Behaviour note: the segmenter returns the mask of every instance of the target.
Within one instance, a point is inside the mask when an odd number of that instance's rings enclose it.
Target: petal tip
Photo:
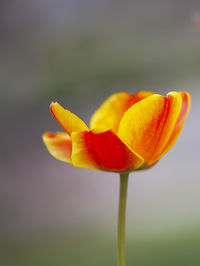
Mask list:
[[[56,100],[56,102],[52,101],[49,106],[49,107],[52,112],[53,107],[57,106],[55,105],[59,105],[59,104]]]

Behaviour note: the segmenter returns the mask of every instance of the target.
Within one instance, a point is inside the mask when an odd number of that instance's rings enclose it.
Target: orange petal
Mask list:
[[[148,91],[140,91],[135,94],[136,95],[131,96],[129,93],[125,92],[119,92],[112,95],[106,99],[103,103],[96,111],[93,115],[90,121],[90,128],[93,129],[97,129],[102,132],[110,129],[115,132],[117,132],[121,118],[127,109],[137,102],[153,94],[152,92]]]
[[[156,148],[152,156],[150,164],[151,164],[160,159],[161,155],[160,155],[170,139],[175,127],[182,108],[182,98],[180,93],[178,92],[171,92],[167,94],[166,101],[166,105],[165,112],[164,116],[162,120],[162,127],[160,131]]]
[[[120,123],[118,135],[128,146],[141,156],[148,165],[151,165],[158,155],[168,141],[171,135],[179,115],[181,107],[181,98],[179,94],[175,92],[172,92],[168,94],[167,98],[157,94],[155,94],[137,103],[130,108],[124,115]]]
[[[66,162],[71,162],[72,145],[71,140],[71,139],[68,134],[59,132],[53,134],[49,132],[45,132],[42,137],[45,145],[51,155],[57,159]]]
[[[182,98],[182,105],[180,113],[173,131],[166,145],[159,156],[159,158],[158,159],[164,155],[164,154],[168,152],[175,143],[178,137],[179,136],[185,121],[190,109],[191,101],[191,99],[189,93],[185,92],[179,92]]]
[[[133,170],[139,168],[143,163],[143,159],[132,152],[113,132],[109,131],[104,132],[100,133],[96,133],[92,131],[86,132],[75,132],[71,134],[72,140],[72,164],[79,167],[94,169],[113,171],[124,171]]]
[[[50,109],[53,115],[56,119],[69,135],[71,135],[72,132],[77,131],[84,131],[89,130],[85,123],[78,117],[76,115],[65,109],[59,104],[56,102],[52,102],[50,106]]]
[[[136,103],[156,93],[153,92],[151,91],[139,91],[133,95],[132,98],[130,105],[131,106]]]

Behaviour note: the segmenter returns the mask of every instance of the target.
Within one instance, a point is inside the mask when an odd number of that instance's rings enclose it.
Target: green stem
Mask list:
[[[125,230],[126,212],[126,203],[127,195],[128,179],[129,173],[121,173],[120,176],[120,192],[119,201],[118,220],[118,266],[125,266]]]

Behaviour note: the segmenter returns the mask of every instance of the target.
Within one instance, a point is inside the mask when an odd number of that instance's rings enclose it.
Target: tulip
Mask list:
[[[156,164],[164,154],[168,152],[175,143],[182,129],[190,108],[190,95],[186,92],[169,92],[166,97],[149,91],[140,91],[133,95],[126,92],[121,92],[111,95],[96,111],[93,115],[90,121],[90,130],[87,126],[79,117],[64,108],[56,102],[51,103],[50,108],[52,114],[64,129],[65,133],[58,132],[54,134],[49,132],[43,133],[43,140],[50,154],[59,160],[70,163],[74,166],[120,173],[120,194],[118,224],[118,266],[125,266],[124,244],[125,240],[125,217],[128,176],[131,171],[136,171],[150,168]]]

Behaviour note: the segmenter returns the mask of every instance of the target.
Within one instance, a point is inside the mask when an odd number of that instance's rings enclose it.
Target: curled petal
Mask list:
[[[175,126],[181,110],[181,98],[180,94],[175,92],[170,92],[166,98],[161,95],[155,94],[137,103],[127,110],[122,119],[119,127],[118,136],[126,143],[138,154],[142,157],[147,164],[150,165],[156,161],[161,151],[166,144],[169,140]]]
[[[59,104],[56,102],[52,102],[50,106],[50,109],[53,115],[56,119],[69,135],[71,135],[72,132],[77,131],[84,131],[89,130],[85,123],[78,117],[76,115],[65,109]]]
[[[189,93],[185,92],[179,92],[179,93],[181,96],[182,100],[182,104],[180,113],[175,126],[169,140],[168,141],[164,148],[160,154],[158,159],[162,157],[162,156],[168,152],[175,143],[178,137],[179,136],[185,121],[190,109],[191,101],[191,99]]]
[[[143,159],[139,156],[131,151],[112,131],[108,131],[100,133],[96,133],[92,131],[86,132],[75,132],[71,134],[72,140],[72,164],[76,166],[94,169],[98,169],[112,171],[124,171],[133,170],[139,168],[143,163]]]
[[[133,95],[133,96],[126,92],[119,92],[112,95],[106,99],[103,103],[96,111],[91,118],[90,123],[90,128],[93,129],[97,129],[102,132],[107,130],[111,130],[115,132],[117,132],[119,125],[121,119],[127,109],[137,102],[153,94],[153,92],[145,91],[140,91]]]
[[[54,134],[50,132],[45,132],[42,137],[45,145],[51,155],[57,159],[66,162],[71,162],[72,144],[71,139],[68,134],[60,132],[58,132]]]
[[[186,118],[188,114],[190,109],[191,101],[190,94],[188,92],[184,92],[183,90],[183,92],[179,92],[179,93],[181,96],[182,100],[182,104],[181,111],[180,113],[174,129],[174,132],[173,133],[184,124]]]
[[[171,93],[168,93],[166,99],[165,97],[166,103],[165,112],[163,117],[162,120],[161,128],[159,134],[157,143],[156,148],[151,158],[150,165],[159,159],[160,159],[162,151],[167,144],[169,140],[170,139],[176,125],[178,119],[180,115],[182,106],[182,98],[180,93],[176,92],[170,92]]]

